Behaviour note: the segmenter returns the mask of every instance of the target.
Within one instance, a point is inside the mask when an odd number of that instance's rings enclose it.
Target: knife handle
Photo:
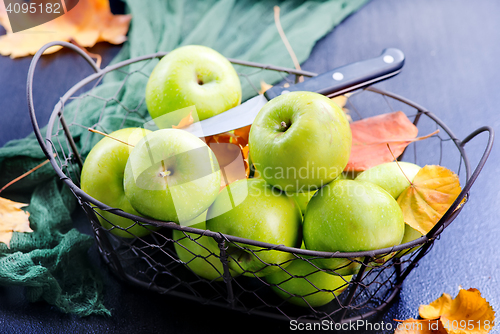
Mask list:
[[[395,48],[389,48],[384,50],[380,56],[370,59],[361,61],[340,67],[312,78],[300,83],[286,87],[275,86],[271,88],[264,93],[265,97],[269,100],[280,95],[293,91],[309,91],[316,92],[331,97],[343,94],[369,85],[393,76],[399,73],[404,64],[405,58],[403,52]]]

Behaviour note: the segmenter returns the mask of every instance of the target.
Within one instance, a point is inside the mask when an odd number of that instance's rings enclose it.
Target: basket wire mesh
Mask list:
[[[126,281],[158,292],[182,297],[206,304],[230,308],[250,314],[257,314],[280,319],[307,321],[327,320],[340,323],[366,318],[384,310],[397,295],[404,280],[422,257],[428,253],[444,228],[450,224],[464,207],[458,205],[468,193],[487,158],[493,141],[493,131],[487,127],[480,128],[461,141],[433,114],[416,104],[401,97],[372,87],[358,91],[349,98],[346,107],[353,120],[399,110],[403,111],[419,128],[419,133],[430,133],[437,129],[441,131],[425,141],[411,143],[400,159],[421,165],[438,164],[453,170],[460,178],[463,191],[447,213],[427,235],[406,244],[374,251],[347,253],[327,253],[269,244],[222,234],[136,216],[108,206],[92,198],[80,189],[80,171],[86,154],[101,137],[86,131],[89,127],[108,133],[118,130],[103,123],[110,103],[115,104],[122,120],[119,129],[138,123],[145,124],[150,120],[143,99],[137,104],[131,106],[120,100],[120,93],[126,83],[138,77],[147,81],[151,64],[166,53],[154,54],[112,65],[100,70],[89,57],[71,44],[58,42],[46,45],[34,57],[28,76],[28,100],[34,129],[41,146],[58,175],[72,190],[90,221],[100,253],[113,272]],[[82,55],[96,72],[72,87],[61,99],[54,109],[47,127],[46,138],[43,138],[36,120],[31,88],[36,64],[44,50],[56,44],[71,48]],[[279,264],[268,264],[287,274],[282,282],[271,284],[257,272],[250,272],[233,278],[227,261],[236,261],[229,248],[242,249],[257,258],[263,253],[277,250],[294,254],[290,260]],[[314,73],[232,60],[243,82],[257,93],[262,72],[273,71],[281,75],[281,85],[292,84],[299,75],[314,76]],[[344,278],[342,283],[332,290],[317,288],[312,275],[323,271],[336,276],[341,268],[329,270],[319,268],[313,260],[333,257],[346,259],[346,266],[357,264],[360,268],[351,280]],[[288,292],[281,285],[292,279],[303,279],[313,286],[311,295],[320,293],[329,295],[333,300],[324,306],[310,305],[305,297]],[[489,140],[482,158],[473,173],[464,149],[466,143],[480,133],[489,132]],[[80,108],[84,108],[87,98],[103,102],[96,121],[89,124],[87,119],[79,117]],[[102,80],[115,71],[124,79],[106,97],[96,93]],[[188,268],[191,262],[203,260],[220,276],[211,280],[203,278]],[[306,261],[315,269],[298,278],[286,270],[293,261]],[[106,211],[129,219],[132,225],[127,228],[116,226],[102,215]],[[130,230],[137,225],[152,231],[148,236],[135,236]],[[178,258],[176,247],[191,253],[192,259],[184,262]],[[217,245],[218,253],[205,245],[202,238],[208,238]],[[194,253],[186,243],[196,243],[203,251]],[[299,297],[305,307],[296,306],[289,302]],[[130,234],[130,238],[116,236],[116,230]],[[272,288],[289,297],[281,298],[273,292]],[[181,238],[173,238],[174,230],[180,231]],[[129,64],[143,64],[130,71]],[[78,144],[74,139],[75,132],[80,134]],[[213,260],[221,262],[222,266],[214,265]],[[83,86],[86,90],[83,94],[78,94]],[[67,112],[70,102],[73,112]]]

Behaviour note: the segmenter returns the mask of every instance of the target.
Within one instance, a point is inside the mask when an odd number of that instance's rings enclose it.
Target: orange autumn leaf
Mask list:
[[[442,326],[446,331],[446,333],[458,334],[487,333],[494,327],[495,313],[491,306],[481,295],[479,290],[472,288],[467,290],[461,289],[456,297],[453,300],[449,295],[444,294],[429,305],[421,305],[419,309],[419,313],[422,318],[431,317],[435,319],[438,318]]]
[[[250,170],[249,153],[249,147],[248,145],[244,147],[243,147],[242,151],[245,167],[245,172],[247,179],[250,175]]]
[[[427,234],[434,226],[449,208],[461,192],[460,182],[458,176],[450,170],[444,167],[436,165],[426,165],[416,175],[411,185],[401,193],[397,200],[402,210],[405,223],[413,228],[423,234]]]
[[[189,113],[186,117],[182,118],[178,125],[172,125],[172,128],[177,129],[181,129],[193,124],[194,120],[192,114],[192,112],[189,112]]]
[[[29,213],[20,209],[28,205],[27,204],[15,202],[4,198],[0,197],[0,242],[5,243],[9,248],[13,232],[33,232],[30,227],[29,220]]]
[[[212,150],[217,158],[222,173],[221,182],[221,188],[222,188],[238,180],[246,178],[249,172],[248,161],[248,140],[250,128],[252,126],[247,126],[235,130],[207,137],[204,138],[207,144]]]
[[[221,189],[235,181],[247,178],[245,162],[241,148],[237,145],[230,143],[212,141],[209,145],[217,158],[221,173]]]
[[[12,33],[12,29],[10,25],[5,7],[2,1],[0,1],[0,24],[7,30],[7,34],[0,37],[0,54],[14,58],[26,56],[34,54],[45,44],[53,41],[68,41],[73,40],[79,45],[83,47],[92,47],[98,42],[104,41],[114,44],[120,44],[125,41],[131,18],[131,15],[112,15],[108,0],[82,0],[77,3],[73,9],[51,21],[26,30],[21,33]],[[55,52],[62,47],[54,47],[47,50],[46,54]]]
[[[345,169],[347,171],[363,171],[380,164],[393,161],[393,156],[390,151],[397,157],[401,155],[408,144],[416,138],[418,133],[418,129],[407,117],[403,112],[399,111],[391,113],[379,115],[356,121],[350,124],[352,133],[352,144],[350,156],[348,163]],[[388,142],[391,150],[387,148]]]
[[[262,94],[263,94],[269,89],[273,87],[273,85],[271,85],[262,80],[261,79],[260,86],[261,86],[259,92],[257,93]]]
[[[248,141],[251,125],[249,125],[244,127],[227,132],[223,133],[205,137],[205,140],[207,144],[211,142],[224,143],[229,143],[237,145],[242,149],[244,147],[248,145]]]
[[[394,333],[395,334],[447,334],[446,330],[442,326],[439,320],[435,319],[433,320],[429,319],[419,320],[411,318],[398,324],[398,326]]]
[[[251,125],[250,125],[234,130],[234,134],[237,138],[238,144],[244,147],[248,145],[249,135]]]

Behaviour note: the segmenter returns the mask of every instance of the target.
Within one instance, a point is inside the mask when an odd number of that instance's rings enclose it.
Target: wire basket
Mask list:
[[[420,133],[430,133],[437,129],[439,133],[422,142],[414,142],[408,146],[401,158],[419,165],[436,164],[445,166],[459,175],[463,190],[451,207],[428,234],[411,242],[389,248],[371,251],[347,253],[328,253],[275,245],[241,238],[136,216],[108,206],[94,199],[80,189],[79,178],[85,155],[100,138],[97,134],[88,133],[87,128],[96,128],[108,132],[119,130],[102,123],[109,103],[116,104],[114,117],[122,117],[120,128],[130,126],[132,121],[149,121],[144,100],[132,107],[120,100],[120,92],[126,81],[146,82],[149,74],[147,68],[167,53],[159,53],[130,60],[99,69],[88,55],[72,44],[60,42],[46,44],[34,57],[28,73],[28,102],[34,130],[41,147],[58,175],[71,189],[89,218],[100,253],[113,272],[127,282],[165,294],[175,295],[205,304],[230,308],[250,314],[257,314],[275,318],[302,321],[329,321],[343,323],[366,318],[384,310],[398,294],[404,280],[422,257],[427,254],[440,234],[457,216],[464,207],[458,204],[465,198],[487,159],[493,145],[493,130],[488,127],[481,127],[462,140],[457,139],[448,127],[433,114],[422,107],[402,97],[370,87],[349,96],[347,107],[353,120],[401,109],[418,127]],[[35,68],[42,53],[52,45],[60,45],[76,51],[91,65],[96,72],[76,84],[62,97],[52,112],[44,138],[37,123],[33,102],[32,87]],[[244,249],[257,257],[265,252],[280,250],[294,255],[285,264],[272,264],[285,273],[287,278],[280,282],[271,283],[256,273],[232,277],[228,265],[232,255],[227,251],[229,247]],[[280,73],[284,84],[293,80],[293,76],[314,76],[315,73],[232,60],[240,74],[242,81],[247,81],[256,91],[264,74],[268,71]],[[472,170],[464,148],[465,144],[482,132],[489,132],[487,146],[476,168]],[[316,267],[314,259],[344,258],[347,266],[357,265],[360,269],[350,280],[337,274],[337,270],[326,270]],[[125,229],[108,222],[105,229],[98,219],[104,220],[101,211],[128,218],[133,226],[139,225],[152,231],[148,236],[134,236],[130,228]],[[187,267],[195,260],[204,261],[218,271],[218,279],[209,280],[199,276]],[[333,289],[317,289],[313,275],[322,270],[343,280]],[[96,93],[103,78],[113,73],[122,76],[123,82],[105,96]],[[306,296],[287,292],[284,283],[293,278],[303,280],[313,288]],[[286,265],[295,261],[308,262],[316,268],[305,275],[295,277],[287,271]],[[95,120],[78,116],[87,101],[95,99],[102,101],[102,108],[96,111]],[[179,247],[189,252],[186,242],[200,245],[205,251],[192,254],[192,260],[184,262],[176,255]],[[307,296],[321,293],[333,300],[322,306],[311,305]],[[218,252],[214,252],[202,242],[203,238],[209,238],[218,245]],[[129,239],[115,235],[117,229],[130,234]],[[181,236],[173,238],[173,230],[179,230]],[[304,305],[297,306],[290,302],[296,300]],[[145,64],[131,69],[130,64]],[[76,95],[85,86],[86,93]],[[278,296],[273,290],[279,290],[283,297]],[[214,265],[213,259],[221,266]]]

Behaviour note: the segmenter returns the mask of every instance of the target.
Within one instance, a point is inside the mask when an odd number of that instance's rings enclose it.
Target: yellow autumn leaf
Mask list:
[[[92,47],[98,42],[104,41],[114,44],[120,44],[125,41],[131,18],[131,15],[112,15],[108,0],[81,0],[73,8],[63,15],[41,25],[25,30],[21,33],[12,33],[12,31],[4,4],[0,0],[0,24],[6,29],[7,34],[0,37],[0,54],[6,56],[13,58],[22,57],[34,54],[45,44],[54,41],[69,41],[73,40],[79,45],[83,47]],[[54,47],[47,50],[46,54],[58,51],[62,47]]]
[[[430,231],[449,208],[461,192],[461,189],[458,176],[447,168],[436,165],[427,165],[420,170],[415,177],[412,183],[397,199],[398,203],[402,209],[405,223],[421,233],[426,234]]]
[[[4,198],[0,197],[0,242],[5,243],[9,248],[13,232],[33,232],[29,224],[29,213],[24,211],[20,208],[27,206],[27,204],[15,202]]]
[[[467,290],[463,289],[460,290],[457,296],[452,302],[449,309],[441,315],[441,322],[448,333],[457,334],[478,334],[487,333],[494,327],[495,313],[491,306],[481,295],[479,290],[471,288]]]
[[[347,94],[337,96],[330,99],[335,103],[343,110],[346,117],[349,123],[352,123],[353,121],[352,117],[351,117],[349,109],[346,106],[348,99],[352,94],[353,93],[345,93]]]
[[[428,319],[439,319],[442,314],[447,312],[450,308],[452,302],[452,298],[449,294],[443,293],[442,296],[437,299],[428,305],[420,305],[419,310],[419,314],[421,318]]]
[[[495,312],[491,306],[481,295],[478,289],[471,288],[467,290],[461,289],[456,297],[452,300],[451,296],[445,293],[440,297],[428,305],[421,305],[419,309],[419,313],[423,320],[408,319],[399,324],[395,333],[400,334],[418,334],[439,333],[462,334],[485,334],[490,332],[494,328]]]
[[[344,108],[346,104],[348,99],[348,95],[347,94],[345,95],[341,95],[331,98],[331,100],[341,108]]]
[[[443,328],[441,323],[437,320],[433,320],[429,319],[419,320],[411,318],[398,324],[397,328],[394,333],[397,334],[447,334],[446,330]]]

